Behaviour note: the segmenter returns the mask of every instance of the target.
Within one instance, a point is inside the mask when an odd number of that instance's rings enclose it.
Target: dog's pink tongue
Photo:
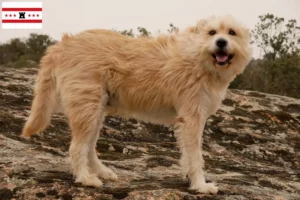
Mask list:
[[[228,56],[226,55],[217,55],[216,58],[217,61],[220,62],[225,62],[228,58]]]

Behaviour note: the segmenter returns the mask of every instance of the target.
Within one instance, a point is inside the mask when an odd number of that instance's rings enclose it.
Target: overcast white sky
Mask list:
[[[147,28],[150,32],[155,33],[159,30],[165,32],[171,22],[175,25],[181,28],[192,25],[201,18],[214,14],[218,15],[225,14],[231,14],[236,17],[250,28],[253,28],[258,21],[258,16],[267,13],[272,13],[278,16],[284,17],[286,19],[296,19],[300,24],[300,0],[83,0],[42,0],[43,4],[43,30],[6,30],[0,29],[0,43],[14,37],[26,37],[31,32],[45,33],[58,40],[64,32],[76,33],[88,29],[98,28],[115,29],[120,30],[134,28],[141,26]],[[5,2],[12,2],[12,0],[5,0]],[[22,1],[27,2],[23,0],[17,0],[18,2]],[[259,54],[258,49],[255,54]]]

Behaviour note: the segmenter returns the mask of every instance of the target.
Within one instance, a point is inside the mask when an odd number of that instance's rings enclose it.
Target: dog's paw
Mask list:
[[[98,177],[99,176],[104,179],[113,181],[117,181],[118,180],[118,176],[109,168],[103,165],[98,171],[97,175],[98,173]]]
[[[30,140],[31,138],[31,136],[26,135],[22,134],[21,133],[20,138],[27,140]]]
[[[195,190],[200,193],[207,194],[216,194],[218,191],[218,187],[214,185],[216,184],[213,183],[205,183],[195,186],[193,186],[189,189],[194,190]]]
[[[95,175],[93,173],[93,175],[77,178],[76,181],[78,183],[80,183],[85,186],[100,187],[103,185],[102,181]]]

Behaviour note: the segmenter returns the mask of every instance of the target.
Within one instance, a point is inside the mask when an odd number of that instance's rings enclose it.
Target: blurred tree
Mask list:
[[[23,66],[20,64],[24,63],[33,63],[31,62],[26,62],[29,61],[33,61],[37,63],[38,63],[41,58],[46,50],[48,46],[57,43],[47,35],[38,34],[32,33],[29,38],[25,40],[21,40],[20,38],[16,38],[12,39],[6,43],[2,44],[0,44],[0,64],[3,64],[7,66]],[[13,64],[17,62],[20,63],[16,65]]]
[[[0,48],[0,64],[8,64],[6,63],[17,61],[19,57],[27,53],[28,49],[25,43],[19,38],[16,38],[12,39],[7,43],[1,45]]]
[[[254,43],[263,50],[265,58],[269,60],[274,60],[276,58],[284,56],[288,54],[299,53],[300,37],[300,28],[297,24],[297,21],[294,19],[289,20],[285,25],[285,19],[281,17],[277,17],[272,14],[267,14],[265,15],[259,16],[260,22],[256,25],[254,30],[252,32],[254,39]]]
[[[116,31],[122,34],[127,36],[134,37],[134,34],[132,29],[128,30],[118,31]]]
[[[56,41],[55,41],[47,35],[42,34],[38,34],[32,33],[28,39],[26,40],[26,44],[28,48],[28,59],[38,62],[40,62],[39,61],[45,52],[48,46],[52,45],[56,43]]]
[[[124,35],[132,37],[138,36],[136,37],[151,37],[151,32],[147,31],[147,29],[143,27],[139,27],[137,28],[138,34],[139,35],[135,35],[133,31],[133,29],[120,31],[116,31]]]
[[[300,28],[297,24],[296,20],[292,19],[285,22],[284,18],[274,16],[273,14],[267,14],[258,17],[260,20],[252,32],[253,40],[252,42],[262,49],[264,53],[262,59],[256,60],[250,63],[243,74],[237,77],[237,79],[230,85],[233,88],[247,89],[296,97],[300,98],[300,79],[296,77],[300,77]]]
[[[139,37],[151,37],[151,33],[149,31],[148,32],[146,28],[142,27],[138,27],[137,29],[139,33]]]
[[[169,25],[169,29],[166,30],[170,33],[175,33],[179,31],[178,27],[175,27],[171,22]]]

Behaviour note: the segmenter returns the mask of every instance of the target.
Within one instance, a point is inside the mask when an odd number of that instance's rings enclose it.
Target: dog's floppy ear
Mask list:
[[[198,29],[197,26],[190,26],[192,27],[188,27],[185,31],[191,33],[198,33]]]
[[[242,26],[241,30],[240,30],[242,33],[245,39],[249,39],[248,40],[252,38],[252,33],[250,29],[245,26]]]
[[[245,32],[248,37],[248,39],[252,37],[252,33],[249,28],[245,27],[244,26],[244,30]]]
[[[202,19],[197,22],[197,26],[198,28],[202,28],[207,25],[208,21],[207,19]]]
[[[202,19],[198,21],[196,26],[193,26],[186,29],[187,32],[194,33],[199,33],[202,28],[203,30],[203,27],[207,25],[208,21],[207,23],[207,19]]]

